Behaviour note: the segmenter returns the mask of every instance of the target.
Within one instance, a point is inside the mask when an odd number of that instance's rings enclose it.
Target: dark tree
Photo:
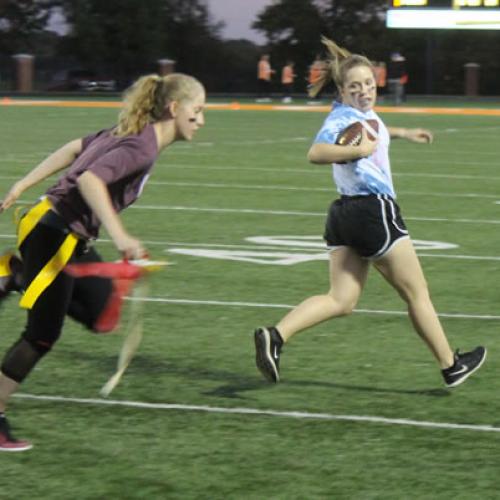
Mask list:
[[[54,2],[47,0],[0,0],[0,52],[11,54],[25,52],[32,53],[36,51],[39,36],[45,31],[50,12]]]
[[[299,76],[299,80],[296,85],[296,89],[303,91],[306,85],[304,81],[309,66],[314,58],[315,54],[321,50],[320,35],[327,30],[327,26],[320,11],[313,0],[281,0],[265,8],[258,16],[252,27],[264,33],[267,39],[272,57],[273,66],[279,69],[289,58],[295,62],[295,71]]]
[[[372,59],[385,58],[390,42],[386,36],[385,19],[385,10],[388,3],[384,0],[320,0],[281,0],[265,8],[258,16],[253,25],[254,28],[263,32],[267,38],[272,59],[281,63],[288,57],[294,59],[299,73],[305,76],[306,71],[316,54],[324,52],[320,41],[321,35],[327,36],[352,51],[364,53]]]
[[[364,54],[371,59],[376,59],[386,53],[392,37],[385,26],[385,12],[387,5],[386,0],[343,0],[318,0],[324,18],[327,25],[327,36],[351,51]]]
[[[140,73],[157,70],[156,61],[161,58],[170,58],[176,60],[178,69],[200,76],[206,71],[212,59],[217,57],[218,38],[217,37],[219,26],[212,23],[206,4],[201,0],[61,0],[64,12],[70,28],[65,44],[65,51],[78,59],[81,64],[91,69],[114,77],[126,84]]]

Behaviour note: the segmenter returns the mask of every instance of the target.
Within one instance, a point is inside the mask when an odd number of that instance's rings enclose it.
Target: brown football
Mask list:
[[[340,132],[335,144],[344,146],[349,145],[356,146],[360,144],[362,136],[362,130],[364,126],[368,133],[368,139],[373,140],[377,139],[379,126],[377,119],[370,119],[363,122],[356,122],[350,125]]]

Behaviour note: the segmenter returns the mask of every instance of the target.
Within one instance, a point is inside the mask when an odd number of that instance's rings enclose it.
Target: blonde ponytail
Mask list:
[[[147,124],[156,122],[166,118],[168,104],[173,101],[185,101],[194,98],[197,92],[204,92],[202,84],[193,77],[179,73],[174,73],[163,77],[153,74],[144,76],[140,78],[125,92],[123,108],[119,115],[118,123],[114,134],[118,136],[124,136],[140,133]]]
[[[315,97],[327,83],[333,80],[338,90],[342,88],[347,71],[356,66],[363,65],[370,67],[373,72],[373,66],[369,60],[365,57],[357,54],[352,54],[346,49],[338,45],[332,40],[322,36],[321,41],[326,48],[328,53],[327,58],[324,62],[325,68],[320,78],[318,78],[317,82],[310,87],[308,92],[311,97]]]

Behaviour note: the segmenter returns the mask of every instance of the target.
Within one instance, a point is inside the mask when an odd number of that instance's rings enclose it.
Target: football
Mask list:
[[[338,145],[345,146],[347,145],[356,146],[360,144],[362,136],[362,132],[363,126],[367,131],[369,140],[375,140],[378,136],[378,131],[379,125],[377,119],[368,119],[370,120],[354,122],[339,133],[336,143]]]

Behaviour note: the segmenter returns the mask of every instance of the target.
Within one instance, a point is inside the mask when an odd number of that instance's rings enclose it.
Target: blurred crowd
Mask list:
[[[271,66],[270,54],[262,54],[257,66],[258,95],[255,101],[261,103],[271,102],[273,85],[279,84],[281,91],[281,99],[283,103],[291,103],[293,99],[293,93],[307,91],[321,79],[326,69],[325,61],[318,54],[309,66],[303,80],[300,85],[296,85],[297,74],[294,67],[294,60],[288,59],[279,73]],[[388,62],[380,61],[372,61],[379,98],[382,101],[387,100],[396,105],[403,103],[406,99],[405,87],[408,81],[408,76],[405,57],[400,52],[393,52]],[[319,94],[307,102],[312,105],[321,102],[321,95]]]

